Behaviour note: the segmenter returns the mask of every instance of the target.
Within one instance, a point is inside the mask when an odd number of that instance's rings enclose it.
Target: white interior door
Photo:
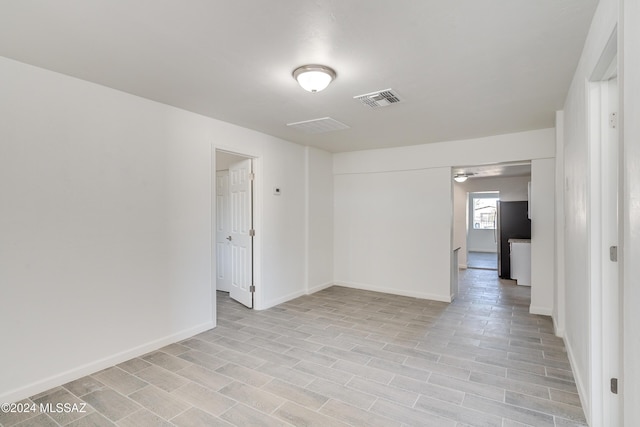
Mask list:
[[[230,238],[231,234],[230,215],[229,170],[216,172],[216,288],[221,291],[230,292],[231,288],[231,243]]]
[[[252,264],[253,250],[252,245],[253,241],[252,218],[252,159],[246,159],[230,166],[229,173],[230,212],[231,226],[230,234],[231,258],[231,280],[230,297],[250,308],[253,308],[253,289]]]

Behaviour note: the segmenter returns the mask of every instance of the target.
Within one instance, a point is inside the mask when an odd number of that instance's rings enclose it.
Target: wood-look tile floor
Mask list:
[[[497,253],[493,253],[479,252],[469,251],[467,255],[467,268],[494,270],[498,270],[498,257]]]
[[[86,413],[53,413],[0,415],[2,426],[292,426],[524,426],[586,426],[563,341],[553,335],[551,318],[528,314],[530,288],[517,286],[510,281],[498,281],[495,271],[469,270],[460,272],[460,296],[451,304],[392,295],[334,287],[261,311],[248,310],[218,292],[218,327],[177,343],[35,396],[23,402],[48,403],[86,403]]]

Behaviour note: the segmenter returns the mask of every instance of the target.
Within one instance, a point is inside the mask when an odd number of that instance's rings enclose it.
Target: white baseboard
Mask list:
[[[329,282],[327,282],[322,284],[311,287],[308,289],[306,294],[309,295],[325,289],[330,287],[334,285],[333,281]]]
[[[460,269],[466,270],[468,268],[467,264],[459,264],[458,268],[459,266],[459,270]]]
[[[564,338],[564,334],[565,334],[564,328],[562,328],[558,326],[556,318],[552,315],[553,326],[554,328],[554,332],[557,337]]]
[[[577,365],[576,363],[573,349],[570,344],[569,340],[563,338],[569,361],[576,385],[581,404],[587,421],[587,425],[591,425],[591,410],[590,401],[588,400],[588,396],[587,390],[585,387],[585,383],[582,376],[582,372],[576,369]]]
[[[273,307],[304,295],[309,295],[332,286],[334,285],[334,282],[327,282],[310,288],[306,291],[297,291],[279,298],[274,299],[269,301],[265,304],[259,306],[257,305],[253,308],[256,310],[264,310]]]
[[[298,291],[269,301],[264,304],[258,305],[256,304],[254,307],[255,310],[265,310],[283,303],[299,297],[308,294],[304,291]]]
[[[441,295],[426,293],[390,288],[379,287],[374,285],[350,282],[337,281],[334,284],[338,286],[384,293],[411,297],[444,302],[451,303],[451,295]]]
[[[145,354],[163,347],[190,337],[215,327],[213,320],[179,332],[109,356],[57,374],[13,390],[8,391],[0,395],[0,402],[15,402],[34,395],[94,373],[106,368]]]
[[[552,308],[535,306],[531,305],[529,310],[530,314],[543,315],[548,316],[552,316],[553,310]]]

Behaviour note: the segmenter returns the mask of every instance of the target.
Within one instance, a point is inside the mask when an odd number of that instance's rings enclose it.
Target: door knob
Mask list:
[[[232,241],[232,237],[230,236],[229,235],[226,239],[229,241]]]

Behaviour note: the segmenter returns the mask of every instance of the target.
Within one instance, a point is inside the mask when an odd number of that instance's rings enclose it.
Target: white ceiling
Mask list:
[[[303,144],[311,145],[335,152],[446,141],[550,127],[554,126],[554,112],[562,107],[598,0],[315,0],[224,0],[0,0],[0,55],[73,76]],[[293,69],[306,63],[322,63],[335,69],[339,76],[323,93],[311,94],[301,89],[291,76]],[[329,116],[348,125],[350,129],[310,136],[285,124]],[[352,100],[354,96],[391,87],[402,97],[402,103],[372,110]]]

